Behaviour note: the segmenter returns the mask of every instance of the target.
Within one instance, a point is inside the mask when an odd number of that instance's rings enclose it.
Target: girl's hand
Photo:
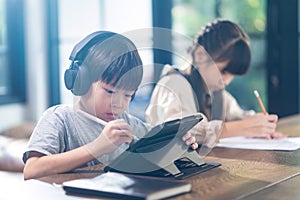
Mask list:
[[[182,139],[185,143],[185,144],[189,146],[193,149],[194,149],[194,150],[198,148],[198,142],[197,144],[195,136],[192,136],[190,132],[187,132],[182,138]]]
[[[287,136],[279,132],[274,132],[276,133],[271,134],[272,139],[282,139],[287,137]]]
[[[244,133],[246,137],[255,137],[269,139],[275,138],[279,138],[283,137],[283,135],[278,133],[276,133],[277,122],[278,120],[278,116],[274,114],[266,115],[260,113],[253,116],[251,116],[243,120],[242,119],[245,128]]]

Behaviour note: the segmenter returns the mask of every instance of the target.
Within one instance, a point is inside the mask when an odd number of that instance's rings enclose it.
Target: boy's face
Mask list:
[[[101,81],[100,81],[93,83],[93,91],[90,91],[93,93],[90,97],[95,99],[89,102],[94,102],[94,112],[97,117],[108,122],[113,120],[116,118],[127,109],[130,102],[135,91],[124,90],[118,89],[112,86]]]

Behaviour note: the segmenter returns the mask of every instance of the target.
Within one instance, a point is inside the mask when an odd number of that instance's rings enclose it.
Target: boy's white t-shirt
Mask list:
[[[104,127],[104,126],[94,121],[89,119],[73,108],[73,105],[57,105],[47,109],[37,124],[29,141],[25,152],[23,155],[23,161],[26,162],[30,151],[36,151],[46,155],[51,155],[69,151],[70,150],[86,145],[96,139],[101,133]],[[143,137],[150,129],[150,126],[144,123],[140,120],[124,112],[118,117],[124,119],[132,128],[135,135],[139,138]],[[123,143],[120,147],[110,154],[104,155],[84,165],[88,166],[97,164],[110,162],[118,156],[128,148],[128,144]]]

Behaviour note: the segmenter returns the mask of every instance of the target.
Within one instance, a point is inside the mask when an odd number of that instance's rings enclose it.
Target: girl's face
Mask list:
[[[210,91],[214,91],[222,89],[228,85],[230,84],[234,77],[234,75],[223,70],[227,67],[228,61],[222,62],[213,62],[211,58],[207,55],[205,49],[204,51],[203,47],[199,46],[196,51],[195,54],[195,63],[198,69],[198,70],[202,77],[205,83],[209,90]]]
[[[224,70],[226,67],[228,63],[229,62],[217,62],[216,64],[220,72],[222,81],[225,87],[230,84],[234,77],[234,75]]]
[[[199,71],[205,82],[205,83],[210,91],[215,91],[223,89],[228,85],[230,84],[234,77],[234,75],[226,71],[224,71],[224,68],[226,68],[228,62],[216,62],[218,63],[214,63],[208,64],[198,67]]]
[[[130,102],[135,91],[133,91],[117,89],[114,87],[101,81],[100,81],[93,83],[90,89],[89,93],[86,98],[86,103],[89,110],[88,112],[105,121],[111,121],[115,119],[128,108]]]

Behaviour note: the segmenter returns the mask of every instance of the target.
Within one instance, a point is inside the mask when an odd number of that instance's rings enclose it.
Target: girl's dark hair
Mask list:
[[[208,24],[197,34],[195,38],[192,46],[189,50],[193,58],[196,50],[200,45],[204,47],[209,56],[213,59],[214,62],[220,62],[229,61],[228,65],[226,66],[224,70],[232,74],[237,75],[241,75],[245,74],[248,70],[250,66],[251,56],[250,44],[248,36],[236,23],[226,20],[220,19],[216,19],[216,20]]]
[[[241,75],[246,73],[250,66],[251,55],[249,39],[246,33],[235,23],[227,20],[218,19],[206,25],[195,37],[193,44],[189,50],[189,52],[192,56],[193,60],[193,64],[185,71],[186,77],[190,83],[195,93],[196,103],[198,112],[202,112],[210,119],[222,119],[223,114],[222,103],[222,96],[220,91],[215,91],[214,97],[211,103],[210,109],[207,109],[208,107],[205,102],[206,102],[208,89],[205,84],[201,76],[195,63],[194,56],[196,49],[201,45],[214,62],[228,62],[227,66],[223,70],[235,75]]]
[[[142,79],[143,73],[143,64],[136,47],[132,41],[126,37],[120,34],[116,34],[103,42],[97,43],[92,47],[90,48],[88,53],[83,63],[89,70],[90,75],[93,82],[100,80],[107,84],[109,84],[119,89],[130,90],[136,90],[140,84]]]

